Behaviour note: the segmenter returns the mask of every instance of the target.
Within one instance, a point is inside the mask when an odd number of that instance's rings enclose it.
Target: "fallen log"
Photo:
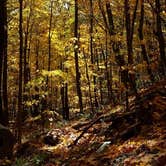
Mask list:
[[[139,100],[135,100],[130,103],[133,109],[132,109],[128,112],[123,112],[121,113],[117,112],[106,115],[101,115],[95,119],[92,120],[87,126],[83,128],[81,133],[73,143],[74,144],[69,145],[69,147],[71,147],[77,144],[78,142],[83,136],[93,125],[97,123],[101,123],[102,121],[107,122],[113,122],[107,128],[105,134],[106,137],[110,135],[115,135],[111,141],[112,142],[117,139],[119,138],[123,140],[124,140],[128,139],[136,134],[140,131],[141,127],[141,125],[147,124],[151,124],[152,122],[152,114],[154,110],[154,104],[152,101],[161,91],[163,95],[164,93],[165,95],[165,80],[163,83],[157,84],[154,85],[147,90],[139,94]],[[126,129],[122,128],[126,125]],[[116,132],[121,133],[119,134],[115,134]]]
[[[13,147],[15,143],[15,139],[13,135],[10,130],[6,127],[0,124],[0,158],[2,159],[6,157],[8,157],[10,159],[12,157],[13,151]]]

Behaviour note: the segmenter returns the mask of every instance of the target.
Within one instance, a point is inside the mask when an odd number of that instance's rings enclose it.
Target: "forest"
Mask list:
[[[0,7],[0,166],[162,166],[166,165],[166,46],[166,0],[160,0],[0,0]]]

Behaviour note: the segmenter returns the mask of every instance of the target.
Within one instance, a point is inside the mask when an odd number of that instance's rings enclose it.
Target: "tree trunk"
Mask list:
[[[7,31],[7,2],[6,0],[2,0],[0,7],[0,18],[1,22],[0,27],[0,42],[1,40],[0,49],[0,54],[1,58],[0,65],[0,123],[4,124],[5,126],[8,125],[8,104],[7,87],[7,36],[8,38]]]
[[[148,55],[146,49],[145,45],[143,41],[144,41],[143,31],[144,17],[144,0],[141,0],[141,13],[139,22],[138,35],[141,42],[141,45],[142,53],[144,61],[146,61],[147,65],[147,70],[150,77],[152,81],[154,81],[154,77],[151,69]]]
[[[51,38],[52,24],[53,9],[53,1],[51,1],[51,2],[50,6],[51,4],[50,9],[50,16],[49,25],[48,40],[48,71],[52,70],[51,69]]]
[[[134,30],[134,26],[136,18],[136,13],[138,5],[138,0],[136,0],[135,6],[132,19],[131,18],[130,12],[130,8],[128,0],[125,0],[125,16],[126,20],[125,18],[126,31],[127,37],[126,35],[127,43],[128,59],[128,64],[131,65],[133,64],[133,40]]]
[[[95,53],[97,57],[96,60],[97,58],[97,69],[98,73],[102,73],[101,69],[100,68],[100,63],[102,62],[100,54],[99,55],[97,48],[95,52]],[[100,103],[103,104],[103,94],[102,83],[102,79],[100,76],[98,79],[99,83],[100,97]]]
[[[128,59],[128,63],[127,68],[125,72],[126,74],[125,78],[126,92],[126,108],[129,109],[128,103],[128,83],[129,83],[132,89],[132,91],[133,89],[137,98],[138,93],[137,92],[135,81],[135,73],[134,73],[132,68],[133,62],[133,41],[134,29],[134,25],[136,18],[136,13],[138,5],[138,0],[136,0],[135,6],[132,19],[131,20],[130,10],[129,1],[127,0],[125,0],[124,6],[125,18],[126,35],[127,49]],[[129,71],[128,67],[131,68],[131,71]]]
[[[102,6],[101,1],[102,0],[99,0],[98,3],[103,19],[106,27],[106,56],[104,56],[104,61],[105,59],[104,63],[106,68],[107,87],[108,91],[108,97],[112,102],[113,103],[114,103],[112,87],[112,66],[111,62],[110,61],[110,66],[111,66],[109,69],[108,66],[108,44],[107,31],[111,37],[112,36],[115,35],[114,29],[114,25],[112,12],[111,7],[109,2],[106,2],[106,15],[104,9]],[[114,49],[114,47],[116,44],[117,43],[113,41],[112,44],[113,51],[115,54],[116,55],[119,50],[118,48],[118,51]],[[107,13],[107,18],[106,16]]]
[[[90,31],[89,29],[90,35],[90,52],[91,62],[94,66],[95,64],[94,50],[93,46],[94,48],[93,39],[93,28],[94,30],[93,23],[94,23],[93,18],[94,17],[93,14],[93,2],[92,0],[88,1],[90,2],[90,7],[89,11],[90,15]],[[98,107],[97,92],[96,86],[97,82],[96,76],[93,76],[93,81],[94,87],[93,92],[94,90],[94,97],[95,101],[94,99],[95,103],[94,104],[96,108]]]
[[[64,85],[64,107],[65,105],[64,110],[64,118],[65,120],[69,120],[69,106],[68,102],[69,104],[68,99],[68,85],[66,82]]]
[[[159,43],[160,59],[159,61],[160,65],[160,69],[163,75],[166,75],[166,62],[165,47],[165,41],[164,36],[162,31],[161,18],[160,14],[161,10],[161,5],[160,0],[155,0],[156,10],[156,20],[157,26],[156,24],[157,31],[156,29],[157,33],[157,38]]]
[[[83,110],[82,96],[81,85],[80,81],[81,75],[79,70],[79,66],[78,51],[78,46],[79,48],[78,43],[78,0],[75,0],[75,20],[74,35],[75,39],[74,48],[75,64],[76,76],[76,85],[77,93],[79,100],[79,105],[80,111],[82,114]]]
[[[94,113],[94,109],[92,95],[91,88],[91,84],[89,75],[88,70],[89,72],[88,67],[88,65],[84,50],[83,49],[83,53],[85,65],[85,70],[87,81],[89,94],[90,106],[91,106],[92,114]]]
[[[23,9],[23,0],[19,0],[19,35],[20,43],[19,54],[20,52],[19,59],[19,85],[18,100],[18,104],[17,121],[17,135],[18,143],[21,143],[22,131],[22,113],[23,109],[22,100],[22,91],[23,85],[22,87],[23,80],[22,75],[23,77],[23,30],[22,25],[23,21],[23,17],[22,13]]]
[[[40,44],[40,42],[37,38],[36,40],[35,51],[36,54],[35,59],[35,65],[36,75],[37,77],[37,73],[39,69],[39,50],[40,46],[39,48]]]
[[[64,120],[69,120],[69,112],[68,97],[68,84],[67,83],[63,83],[62,87],[61,88],[61,96],[62,110],[62,115]]]

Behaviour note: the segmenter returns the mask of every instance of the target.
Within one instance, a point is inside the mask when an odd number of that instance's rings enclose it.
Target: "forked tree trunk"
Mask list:
[[[141,42],[142,55],[144,60],[145,62],[146,60],[147,66],[147,71],[152,81],[154,81],[154,77],[151,69],[150,64],[149,58],[147,53],[145,43],[143,42],[144,40],[143,32],[144,18],[144,0],[141,0],[141,13],[139,22],[138,35]]]
[[[127,111],[129,109],[128,100],[128,83],[129,83],[137,98],[138,95],[135,82],[135,73],[133,71],[129,71],[128,67],[132,69],[131,70],[133,70],[132,68],[133,62],[133,41],[134,29],[134,25],[136,18],[136,13],[138,5],[138,0],[136,0],[133,14],[131,19],[130,8],[129,2],[130,1],[126,0],[124,2],[124,9],[125,19],[126,35],[127,50],[128,58],[128,66],[125,72],[126,74],[125,78],[126,92],[126,107]]]
[[[101,0],[98,0],[99,9],[100,9],[105,25],[106,29],[106,46],[105,51],[106,49],[106,54],[105,56],[103,51],[104,62],[106,70],[106,78],[107,80],[108,98],[111,99],[112,103],[114,103],[112,87],[112,64],[110,64],[111,67],[109,68],[108,66],[110,62],[108,64],[108,38],[107,31],[109,34],[109,36],[111,36],[115,35],[114,29],[114,25],[112,12],[111,7],[109,2],[107,0],[105,7],[106,5],[106,13],[102,5]],[[114,49],[115,42],[112,42],[112,45],[113,51],[115,54],[115,55],[117,54],[117,50]],[[107,18],[106,16],[107,13]],[[119,48],[118,51],[119,53]]]

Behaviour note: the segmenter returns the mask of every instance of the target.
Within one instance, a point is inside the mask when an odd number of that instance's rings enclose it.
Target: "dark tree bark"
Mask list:
[[[109,2],[106,2],[106,9],[108,21],[109,28],[109,32],[110,36],[111,36],[115,35],[115,31],[114,26],[113,16],[110,4]],[[109,75],[110,79],[109,77],[110,83],[109,81],[110,86],[109,84],[110,88],[110,97],[113,103],[115,103],[113,95],[112,84],[113,83],[112,78],[112,64],[110,63],[111,68],[110,69]],[[115,57],[118,53],[119,55],[120,50],[117,42],[113,41],[112,44],[112,48],[115,55]]]
[[[69,120],[69,109],[68,94],[68,83],[63,82],[61,83],[62,85],[60,91],[61,95],[61,99],[62,109],[62,115],[64,120]],[[60,67],[61,65],[61,70],[64,71],[65,71],[63,64],[63,60],[62,60],[61,64]]]
[[[19,58],[19,85],[18,100],[18,104],[17,121],[17,138],[18,143],[21,143],[22,131],[22,112],[23,110],[22,99],[23,85],[22,87],[23,79],[23,29],[22,25],[23,21],[23,14],[22,16],[23,10],[23,0],[19,0],[19,38],[20,42],[19,55],[20,53]]]
[[[113,17],[111,7],[109,2],[106,2],[106,13],[101,2],[101,0],[98,0],[99,9],[100,9],[103,19],[106,29],[106,49],[105,47],[106,53],[106,54],[105,56],[103,51],[104,62],[106,69],[105,73],[106,75],[107,82],[108,96],[109,100],[113,101],[113,97],[112,84],[112,68],[109,68],[108,65],[112,66],[112,64],[109,64],[108,61],[108,37],[107,33],[108,34],[111,36],[112,36],[116,33],[114,33],[114,28]],[[114,48],[115,41],[111,44],[113,48],[113,50],[116,56],[116,54]],[[107,13],[107,18],[106,16]]]
[[[92,0],[90,0],[90,51],[91,63],[93,64],[94,61],[93,56],[93,4]]]
[[[128,64],[131,65],[133,64],[133,42],[134,26],[136,18],[136,13],[138,5],[138,0],[136,0],[135,6],[132,19],[131,20],[130,10],[129,1],[127,0],[125,0],[125,19],[126,17],[125,22],[127,36],[126,34],[127,43],[128,57]]]
[[[0,54],[1,58],[0,65],[0,123],[6,126],[7,124],[8,126],[8,104],[7,87],[7,36],[8,38],[7,31],[7,2],[6,0],[2,0],[0,7],[0,18],[1,22],[0,27],[0,40],[1,44],[0,45]]]
[[[107,20],[104,9],[103,8],[103,4],[102,6],[101,0],[98,0],[98,5],[102,15],[103,19],[106,29],[109,33],[110,34],[111,34],[109,26]]]
[[[64,109],[63,116],[65,120],[69,120],[69,105],[68,102],[69,104],[68,99],[68,84],[66,83],[64,83]]]
[[[106,52],[105,54],[103,49],[102,48],[103,60],[104,58],[105,71],[105,75],[107,82],[107,94],[109,99],[111,99],[111,86],[110,82],[111,82],[109,74],[108,59],[108,47],[107,36],[107,32],[106,35],[106,40],[105,44],[106,42],[105,47]]]
[[[30,10],[29,14],[27,18],[26,24],[26,28],[24,34],[25,38],[24,36],[24,45],[23,52],[24,66],[24,70],[23,68],[24,72],[24,90],[25,92],[25,87],[28,82],[30,78],[28,77],[30,76],[29,71],[29,64],[27,54],[28,46],[29,34],[32,32],[30,32],[32,27],[30,27],[30,23],[32,14],[32,4],[30,4]]]
[[[39,54],[40,42],[37,38],[36,40],[35,51],[36,54],[35,59],[36,57],[35,62],[35,67],[36,73],[39,69]]]
[[[49,25],[48,40],[48,71],[52,70],[51,69],[51,37],[52,25],[53,11],[53,1],[49,2],[51,3],[50,6],[50,14]]]
[[[78,0],[75,0],[75,20],[74,35],[75,39],[74,48],[75,64],[76,76],[76,85],[77,93],[79,100],[79,104],[80,112],[83,112],[83,108],[82,97],[81,85],[80,81],[81,75],[79,70],[79,66],[78,51],[78,46],[79,48],[78,43]]]
[[[88,65],[86,57],[84,50],[83,51],[85,65],[85,69],[87,81],[89,94],[90,106],[91,106],[92,114],[94,113],[94,109],[92,95],[91,88],[91,84],[89,75],[88,71],[89,71],[88,69]]]
[[[113,15],[112,12],[111,8],[110,3],[107,2],[106,4],[107,18],[108,16],[109,29],[110,35],[114,35],[115,34],[114,29]]]
[[[133,63],[133,41],[134,29],[134,25],[136,18],[136,13],[138,5],[138,0],[136,0],[133,14],[133,16],[131,19],[130,8],[129,1],[127,0],[125,0],[124,5],[125,19],[126,35],[127,49],[128,59],[128,63],[129,67],[132,67]],[[135,81],[135,73],[133,71],[129,71],[128,68],[125,71],[126,75],[125,77],[126,81],[125,79],[126,93],[126,105],[127,109],[129,109],[128,102],[128,83],[129,83],[132,89],[133,90],[134,90],[136,97],[138,93],[137,92]]]
[[[133,62],[133,41],[134,29],[134,25],[136,18],[136,13],[138,5],[138,0],[136,0],[135,4],[134,13],[133,11],[133,16],[131,19],[130,8],[129,1],[127,0],[125,0],[124,5],[125,19],[126,35],[127,48],[128,60],[128,66],[132,68]],[[126,107],[127,111],[129,109],[128,94],[128,83],[129,83],[132,89],[132,91],[133,89],[137,98],[138,95],[135,82],[135,73],[133,71],[129,71],[128,67],[124,72],[125,77],[126,94]]]
[[[28,15],[26,19],[26,23],[25,30],[23,30],[24,36],[23,43],[24,41],[23,46],[23,94],[24,92],[23,98],[23,102],[26,102],[28,100],[28,96],[27,93],[31,93],[26,90],[26,86],[28,82],[29,80],[30,82],[30,70],[29,61],[30,51],[30,47],[29,49],[30,45],[31,41],[30,41],[32,37],[31,30],[32,32],[32,25],[34,24],[31,24],[32,8],[32,0],[31,0],[30,5],[30,10]],[[23,104],[23,109],[27,111],[28,111],[26,106],[24,105]],[[28,44],[29,41],[29,46]]]
[[[144,18],[144,0],[141,0],[141,13],[139,23],[138,33],[140,41],[141,41],[141,45],[142,53],[144,61],[146,61],[147,65],[147,70],[150,77],[152,81],[154,81],[154,77],[151,69],[150,64],[149,58],[146,50],[146,47],[143,41],[144,39],[143,32]]]
[[[94,47],[93,40],[93,31],[94,27],[93,26],[94,22],[93,17],[93,2],[92,0],[88,1],[90,2],[90,32],[89,30],[90,34],[90,52],[91,62],[94,66],[95,62],[94,52],[93,45]],[[94,90],[94,102],[95,102],[94,104],[96,108],[98,107],[97,92],[96,85],[97,81],[96,76],[93,76],[93,81],[94,87],[93,92]]]
[[[160,69],[163,75],[166,75],[166,62],[165,47],[165,41],[164,36],[162,30],[161,18],[160,14],[161,10],[161,4],[160,0],[155,0],[156,14],[156,32],[159,45],[160,57],[159,63],[160,65]]]

